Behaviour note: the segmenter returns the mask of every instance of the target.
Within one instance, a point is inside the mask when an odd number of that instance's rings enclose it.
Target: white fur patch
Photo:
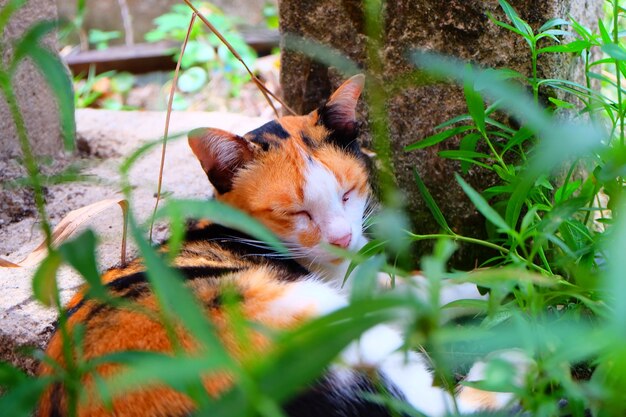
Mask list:
[[[335,257],[329,253],[321,246],[350,234],[352,237],[347,249],[356,251],[363,244],[362,223],[366,202],[366,198],[355,192],[351,193],[348,201],[344,202],[343,197],[348,190],[344,190],[333,173],[317,161],[308,160],[305,176],[306,180],[303,188],[304,194],[304,207],[311,216],[314,224],[319,228],[321,235],[321,242],[313,247],[309,259],[311,268],[322,273],[327,272],[326,269],[333,269],[337,266],[333,263]],[[333,275],[331,279],[340,283],[344,276],[338,277]],[[296,235],[303,230],[294,230]],[[327,273],[323,275],[331,275]]]
[[[330,285],[321,281],[314,276],[310,276],[305,279],[288,284],[288,288],[282,296],[271,302],[270,306],[266,312],[270,318],[274,317],[279,318],[288,315],[297,315],[304,312],[312,314],[314,316],[321,316],[339,309],[347,305],[347,299],[341,295],[338,291]]]
[[[342,361],[348,366],[357,367],[362,366],[373,367],[377,366],[394,352],[401,347],[403,342],[400,333],[389,326],[382,324],[374,327],[362,334],[360,338],[352,343],[342,352],[341,357]]]
[[[405,356],[404,352],[396,352],[391,355],[381,364],[380,369],[399,389],[405,396],[408,402],[419,411],[431,417],[437,417],[446,415],[448,411],[454,410],[452,398],[447,392],[440,388],[433,386],[433,378],[422,356],[415,352],[408,352]]]

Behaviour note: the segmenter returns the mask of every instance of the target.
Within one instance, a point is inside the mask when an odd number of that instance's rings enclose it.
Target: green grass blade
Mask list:
[[[481,96],[475,89],[473,83],[466,80],[464,83],[464,93],[468,111],[474,121],[479,132],[480,132],[484,135],[486,130],[485,121],[485,109],[483,100]],[[468,72],[472,71],[471,65],[466,67]]]
[[[146,272],[163,313],[167,319],[182,323],[194,336],[198,341],[211,350],[213,354],[222,358],[228,364],[230,359],[216,335],[212,325],[208,320],[203,309],[197,300],[184,285],[184,281],[180,273],[168,266],[165,262],[148,243],[143,237],[131,215],[129,221],[129,228],[137,244],[147,268]]]
[[[439,226],[445,231],[452,234],[453,233],[450,228],[442,212],[436,203],[434,199],[430,193],[428,189],[422,180],[417,169],[414,169],[414,178],[420,192],[425,202],[433,217]]]
[[[404,151],[409,151],[426,148],[432,146],[458,134],[476,128],[473,126],[460,126],[454,128],[448,129],[425,138],[420,141],[407,146],[404,149]]]
[[[59,251],[65,261],[75,269],[88,283],[93,295],[101,297],[106,297],[106,291],[101,281],[97,266],[96,257],[96,237],[92,230],[87,230],[73,240],[65,242],[59,247]]]
[[[457,174],[455,174],[456,179],[466,194],[470,199],[480,213],[488,220],[495,225],[502,231],[508,233],[512,233],[513,231],[506,222],[488,203],[483,197],[466,182]]]
[[[248,234],[269,244],[276,250],[283,253],[288,252],[283,243],[268,229],[258,221],[249,216],[245,213],[228,205],[215,200],[199,201],[201,200],[170,200],[157,214],[157,218],[167,217],[173,220],[182,218],[206,219],[219,224]]]
[[[46,306],[55,306],[58,299],[58,290],[56,278],[57,270],[61,265],[62,259],[59,253],[52,250],[40,264],[34,274],[32,282],[33,288],[33,293],[36,299]]]
[[[13,14],[16,11],[23,5],[26,3],[26,0],[9,0],[5,5],[0,11],[0,33],[4,33],[4,29],[10,18]]]

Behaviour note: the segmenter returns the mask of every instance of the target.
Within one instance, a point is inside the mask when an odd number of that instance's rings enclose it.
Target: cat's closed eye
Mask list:
[[[342,198],[342,202],[344,203],[348,202],[352,194],[356,187],[353,187],[348,190],[348,191],[343,194]]]
[[[293,216],[297,216],[306,217],[308,220],[312,220],[312,216],[309,211],[303,210],[299,210],[301,211],[297,211],[289,213],[289,214]]]

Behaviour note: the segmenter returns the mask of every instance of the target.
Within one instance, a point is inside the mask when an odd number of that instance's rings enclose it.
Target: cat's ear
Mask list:
[[[238,169],[242,167],[253,158],[253,150],[249,143],[241,137],[219,129],[211,128],[199,128],[191,131],[188,135],[188,141],[190,146],[217,192],[221,194],[225,193],[231,190],[234,176]]]
[[[329,129],[331,133],[330,139],[343,147],[348,146],[353,143],[358,135],[359,125],[356,119],[356,107],[360,96],[364,86],[365,78],[364,74],[358,74],[345,81],[331,96],[325,105],[318,109],[319,122]]]

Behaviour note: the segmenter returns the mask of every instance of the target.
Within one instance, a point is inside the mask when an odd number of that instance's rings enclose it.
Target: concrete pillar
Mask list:
[[[488,19],[487,12],[502,20],[507,21],[496,0],[395,0],[386,2],[383,41],[380,55],[385,70],[376,77],[388,83],[400,76],[409,74],[415,68],[407,59],[407,52],[414,49],[428,50],[454,56],[488,67],[508,67],[530,75],[530,60],[527,46],[523,39],[497,26]],[[395,175],[407,198],[406,202],[416,233],[435,233],[438,228],[419,193],[413,178],[413,167],[417,168],[426,185],[438,203],[450,225],[457,233],[478,238],[486,237],[484,222],[454,180],[453,172],[460,172],[460,164],[437,157],[437,152],[444,149],[458,149],[458,140],[446,141],[435,147],[409,153],[402,151],[405,146],[433,134],[435,126],[466,111],[462,89],[448,85],[412,86],[408,85],[392,95],[387,101]],[[365,68],[366,64],[366,38],[361,0],[322,0],[314,1],[282,0],[280,4],[281,32],[290,33],[330,46]],[[299,112],[307,112],[317,107],[342,80],[337,72],[296,52],[284,51],[282,59],[281,80],[287,104]],[[550,18],[571,16],[589,27],[594,27],[602,12],[602,0],[511,0],[512,7],[535,29]],[[575,79],[583,73],[573,68],[579,61],[567,56],[540,61],[539,76]],[[456,266],[470,267],[490,256],[484,248],[465,245],[456,253]],[[473,187],[481,191],[498,181],[483,170],[472,169],[466,178]],[[361,138],[367,146],[371,138],[366,134]],[[428,249],[423,246],[418,249],[420,253]]]
[[[43,77],[31,62],[22,61],[13,80],[15,92],[24,118],[31,143],[35,152],[40,155],[52,155],[62,150],[62,145],[56,101]],[[42,0],[29,0],[21,9],[14,13],[4,30],[2,38],[3,50],[2,61],[6,64],[13,55],[12,44],[17,40],[34,24],[43,20],[53,20],[57,18],[56,6],[53,2]],[[3,96],[0,102],[0,159],[12,158],[18,155],[20,149],[13,121]],[[43,44],[54,50],[56,46],[55,35],[50,35],[43,40]],[[0,0],[0,9],[6,5],[7,0]]]

